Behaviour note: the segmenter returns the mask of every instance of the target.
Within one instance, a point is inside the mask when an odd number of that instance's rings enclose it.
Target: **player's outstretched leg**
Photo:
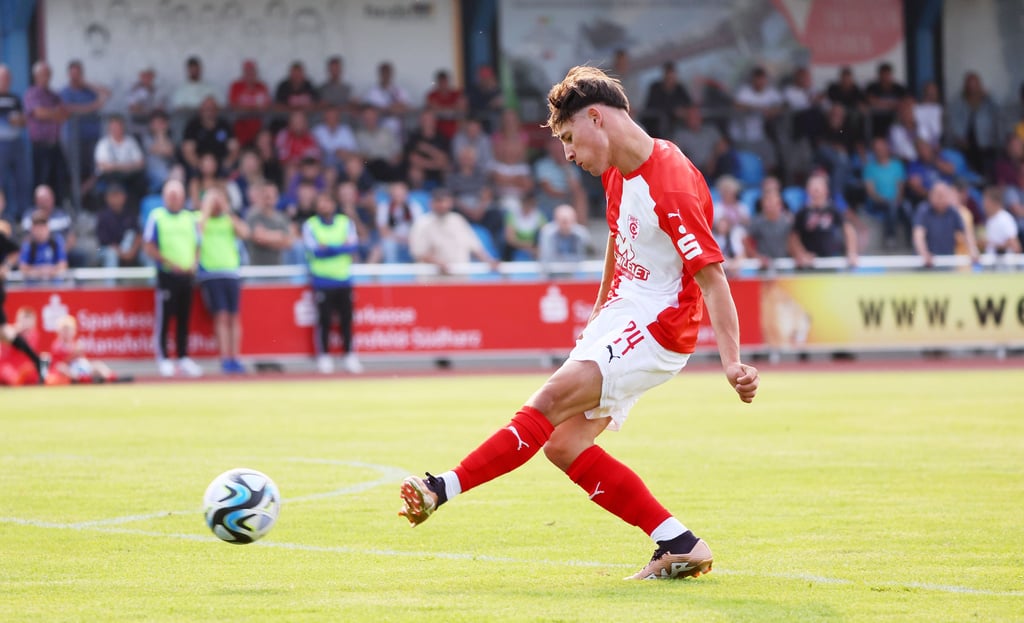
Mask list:
[[[586,491],[590,500],[630,524],[639,527],[655,541],[658,547],[650,561],[644,568],[627,579],[667,579],[695,577],[711,571],[713,560],[710,548],[683,525],[654,497],[640,477],[628,467],[614,458],[598,445],[591,445],[581,452],[566,466],[566,458],[576,452],[571,437],[571,427],[565,427],[567,441],[560,435],[553,437],[545,451],[551,461],[565,470],[570,479]]]
[[[454,469],[436,476],[428,474],[426,480],[412,475],[403,481],[400,492],[404,507],[398,512],[414,526],[423,522],[442,504],[459,494],[511,471],[526,463],[544,444],[551,435],[554,428],[544,415],[535,408],[524,406],[512,419],[508,425],[497,431],[469,455]]]

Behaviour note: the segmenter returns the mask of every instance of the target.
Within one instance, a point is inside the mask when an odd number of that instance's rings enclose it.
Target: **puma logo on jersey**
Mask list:
[[[529,448],[530,446],[521,438],[520,434],[513,424],[505,428],[510,431],[516,438],[518,442],[517,451],[523,448]]]

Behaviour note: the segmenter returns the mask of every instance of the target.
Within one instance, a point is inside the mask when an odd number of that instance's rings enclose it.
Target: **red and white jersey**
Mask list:
[[[615,269],[606,306],[618,299],[632,300],[656,313],[656,319],[647,326],[651,334],[665,349],[681,353],[693,353],[704,308],[702,293],[692,276],[706,265],[723,261],[723,255],[712,234],[713,220],[713,204],[703,175],[675,145],[665,140],[656,139],[652,154],[638,169],[626,176],[612,166],[602,176],[607,202],[607,218],[611,234],[615,237]]]

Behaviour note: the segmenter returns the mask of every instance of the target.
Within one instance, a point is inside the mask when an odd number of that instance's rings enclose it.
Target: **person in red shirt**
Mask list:
[[[254,140],[262,126],[262,113],[268,110],[273,101],[267,86],[260,78],[257,63],[252,60],[244,60],[242,67],[242,76],[230,85],[228,96],[228,107],[237,114],[234,126],[235,137],[241,146],[247,146]]]
[[[278,159],[285,169],[285,179],[291,179],[299,163],[305,158],[320,159],[320,149],[315,137],[310,130],[306,113],[300,110],[290,112],[288,125],[278,132],[275,141]]]
[[[40,371],[46,376],[45,367],[41,368],[24,350],[13,346],[9,340],[0,340],[0,384],[14,386],[36,384],[40,382]],[[19,342],[29,348],[33,354],[39,353],[40,335],[37,325],[37,316],[35,310],[28,307],[21,307],[16,311],[14,324],[8,324],[3,320],[3,327],[5,331],[9,329],[17,335]],[[44,353],[36,357],[49,358]]]
[[[50,346],[51,366],[51,375],[47,380],[49,384],[107,382],[115,380],[115,376],[111,369],[102,362],[90,360],[86,357],[83,343],[77,336],[77,322],[73,316],[67,315],[58,321],[57,334]]]
[[[466,110],[466,100],[461,90],[452,86],[450,80],[448,72],[440,69],[435,75],[434,88],[426,94],[426,107],[436,114],[438,132],[449,141],[453,139],[458,127],[458,122],[464,117]]]
[[[18,317],[15,323],[10,323],[5,311],[6,291],[5,285],[7,274],[18,260],[19,254],[19,246],[9,238],[10,228],[5,221],[0,220],[0,347],[2,351],[0,359],[9,365],[0,366],[0,383],[21,378],[20,366],[21,356],[28,359],[37,379],[45,379],[48,366],[47,360],[36,352],[36,344],[29,341],[30,335],[23,335],[23,329],[28,324],[21,322],[23,311],[19,310]],[[0,212],[4,207],[2,191],[0,192]],[[24,310],[32,313],[34,327],[34,312]]]
[[[716,336],[725,376],[742,401],[752,402],[759,386],[758,370],[741,362],[737,313],[722,264],[724,259],[712,233],[714,207],[702,174],[673,143],[650,137],[629,115],[629,103],[619,81],[592,67],[575,67],[549,91],[549,128],[562,141],[565,157],[602,180],[607,199],[608,237],[604,272],[592,315],[568,359],[514,416],[452,470],[433,476],[405,478],[399,491],[404,505],[399,514],[416,526],[453,497],[520,467],[540,450],[599,506],[645,531],[658,545],[651,562],[629,579],[662,579],[698,576],[712,569],[711,549],[659,503],[636,473],[594,443],[604,430],[622,426],[631,407],[644,392],[675,377],[694,350],[705,304]]]

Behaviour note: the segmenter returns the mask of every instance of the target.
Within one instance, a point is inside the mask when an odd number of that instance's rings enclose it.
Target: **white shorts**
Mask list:
[[[618,430],[624,422],[630,409],[644,392],[673,378],[687,363],[689,355],[667,350],[657,342],[647,329],[648,325],[656,319],[656,315],[646,313],[634,304],[620,299],[600,311],[599,315],[586,328],[568,357],[573,360],[597,362],[602,375],[602,393],[599,406],[584,413],[588,419],[611,417],[610,430]]]
[[[93,371],[93,366],[87,358],[83,357],[77,357],[69,363],[69,374],[71,378],[78,379],[91,376]]]

